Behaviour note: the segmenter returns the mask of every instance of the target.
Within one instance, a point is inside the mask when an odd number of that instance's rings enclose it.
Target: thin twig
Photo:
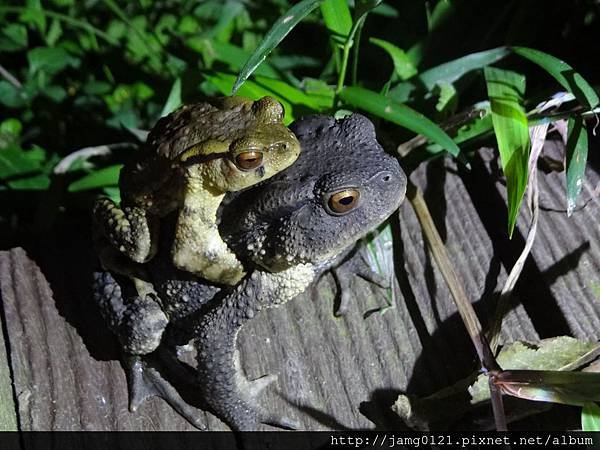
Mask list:
[[[496,384],[495,375],[492,374],[488,379],[488,384],[490,392],[490,397],[494,418],[495,423],[496,431],[508,431],[507,425],[506,416],[502,399],[502,392]]]
[[[446,251],[445,247],[422,195],[418,188],[409,181],[407,191],[407,197],[411,203],[419,221],[428,244],[439,269],[447,284],[462,319],[472,340],[483,368],[487,370],[501,370],[492,355],[486,339],[483,333],[481,324],[468,298],[461,281]]]
[[[440,126],[444,131],[455,129],[467,123],[476,118],[482,118],[485,114],[485,110],[476,108],[472,108],[453,116],[444,121]],[[397,151],[400,156],[404,157],[409,154],[412,150],[425,144],[429,139],[423,135],[417,135],[411,139],[397,146]]]
[[[14,76],[7,70],[1,65],[0,66],[0,75],[5,79],[11,84],[18,89],[22,87],[22,83]]]
[[[40,10],[41,13],[46,16],[51,18],[55,18],[74,27],[82,29],[102,38],[107,42],[113,45],[117,45],[118,41],[113,38],[109,35],[85,22],[85,21],[74,19],[66,15],[47,10]],[[26,10],[26,7],[16,6],[2,6],[0,9],[0,13],[20,13]]]
[[[127,148],[136,147],[135,144],[127,143],[118,143],[114,144],[104,145],[99,146],[82,148],[82,149],[72,152],[60,161],[54,168],[53,173],[59,175],[67,172],[69,169],[77,160],[82,159],[86,160],[92,157],[99,156],[107,156],[111,154],[113,150]]]

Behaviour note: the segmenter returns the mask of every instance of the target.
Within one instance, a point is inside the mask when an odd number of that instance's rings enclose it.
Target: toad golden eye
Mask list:
[[[346,189],[331,195],[328,202],[330,209],[335,213],[342,214],[347,212],[353,209],[357,205],[359,196],[359,191],[355,189]]]
[[[263,153],[261,152],[252,150],[238,154],[235,158],[235,163],[237,167],[243,170],[249,170],[254,169],[258,167],[262,164],[263,158]]]

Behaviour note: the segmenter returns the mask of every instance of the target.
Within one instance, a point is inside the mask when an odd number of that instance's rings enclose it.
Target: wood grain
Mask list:
[[[304,429],[357,429],[401,426],[389,409],[400,392],[426,396],[476,370],[476,357],[446,287],[426,249],[418,222],[409,204],[405,203],[393,221],[396,265],[395,306],[384,313],[364,314],[385,305],[385,291],[357,277],[353,284],[354,304],[343,318],[334,317],[336,288],[330,274],[308,291],[284,307],[261,314],[240,333],[239,342],[244,370],[250,379],[277,372],[279,380],[266,391],[262,401],[266,408],[297,420]],[[89,283],[93,262],[87,230],[89,225],[83,217],[79,222],[68,221],[33,246],[0,252],[0,290],[3,302],[10,363],[15,390],[19,425],[22,430],[193,430],[190,425],[174,413],[161,399],[152,399],[136,413],[128,412],[126,385],[115,340],[105,327],[90,297]],[[600,262],[600,203],[592,191],[600,180],[592,161],[582,199],[587,204],[570,218],[552,209],[564,209],[564,174],[541,175],[542,211],[537,240],[514,297],[514,306],[506,318],[502,342],[567,334],[592,341],[600,338],[599,266]],[[484,326],[493,313],[495,297],[523,245],[528,214],[523,210],[513,241],[507,240],[505,195],[492,150],[481,150],[469,172],[446,159],[426,164],[410,177],[423,191],[438,228]],[[212,415],[199,411],[209,429],[222,430],[227,428]],[[548,427],[552,420],[529,422],[529,426]]]

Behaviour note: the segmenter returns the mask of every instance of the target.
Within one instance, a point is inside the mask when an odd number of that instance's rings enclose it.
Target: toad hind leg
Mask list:
[[[277,273],[255,271],[250,277],[246,277],[232,292],[210,311],[203,316],[195,329],[199,382],[199,387],[205,400],[212,411],[235,431],[249,431],[256,430],[261,422],[285,428],[296,428],[293,420],[270,413],[260,406],[258,397],[262,390],[276,378],[270,375],[250,382],[243,374],[236,347],[238,333],[243,326],[262,310],[280,305],[292,299],[304,290],[314,278],[315,270],[311,265],[299,265]]]
[[[191,424],[201,430],[207,429],[201,419],[204,415],[202,411],[192,406],[186,402],[178,391],[162,374],[176,370],[184,371],[180,363],[173,358],[169,357],[165,360],[166,352],[159,349],[155,354],[141,356],[137,355],[127,355],[124,362],[128,376],[129,398],[129,410],[134,413],[147,399],[155,396],[163,399],[179,414]],[[178,384],[184,379],[184,375],[179,375],[177,380]],[[187,374],[187,379],[193,379],[193,374]],[[187,390],[192,390],[195,386],[190,386]]]
[[[97,226],[101,233],[106,236],[112,245],[134,261],[140,263],[144,263],[153,257],[156,252],[157,248],[158,220],[142,208],[133,206],[119,207],[110,198],[100,198],[95,204],[93,213]]]
[[[223,241],[218,231],[216,213],[223,196],[222,194],[215,194],[206,189],[196,180],[191,180],[185,195],[183,206],[179,214],[175,237],[172,250],[173,262],[177,268],[194,274],[213,282],[231,285],[235,285],[244,275],[243,267],[234,254]]]
[[[160,344],[163,332],[167,324],[166,318],[151,295],[142,299],[135,297],[124,300],[123,291],[109,271],[94,272],[94,297],[111,331],[116,333],[122,345],[123,360],[127,375],[129,398],[129,407],[132,412],[137,410],[148,398],[155,396],[161,397],[194,426],[201,429],[205,428],[200,420],[201,412],[186,403],[172,384],[163,377],[162,373],[176,376],[177,386],[186,386],[188,391],[198,390],[194,387],[187,387],[195,377],[173,356]]]

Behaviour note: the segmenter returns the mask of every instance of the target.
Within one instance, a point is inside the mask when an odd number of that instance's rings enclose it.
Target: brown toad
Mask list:
[[[234,285],[244,276],[243,267],[220,237],[216,222],[217,209],[226,193],[241,190],[268,178],[292,164],[298,158],[300,147],[297,138],[283,125],[283,106],[268,96],[255,101],[240,97],[226,97],[210,103],[199,103],[182,107],[159,121],[150,133],[146,144],[133,160],[123,167],[120,176],[121,205],[117,205],[107,197],[97,201],[94,210],[96,232],[108,240],[110,244],[135,262],[143,263],[151,259],[156,252],[159,220],[172,211],[179,210],[178,221],[172,248],[174,266],[213,282]]]

